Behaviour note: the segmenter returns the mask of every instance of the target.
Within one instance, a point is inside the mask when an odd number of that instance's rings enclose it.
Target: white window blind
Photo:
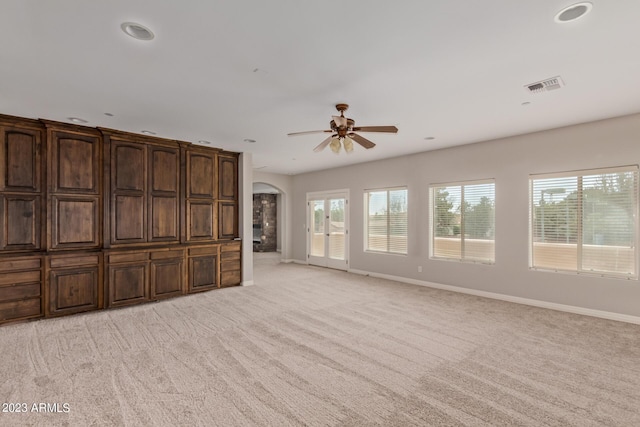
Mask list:
[[[596,274],[611,276],[637,277],[636,252],[638,200],[638,167],[593,170],[558,174],[530,176],[530,199],[531,268]]]
[[[365,247],[367,251],[384,252],[402,254],[407,254],[407,241],[408,231],[407,220],[408,190],[404,187],[391,189],[369,190],[365,192],[365,205],[367,210],[365,216]]]
[[[491,181],[476,181],[471,183],[459,184],[440,184],[431,186],[431,214],[432,234],[431,257],[436,258],[442,258],[491,263],[495,262],[495,183]]]

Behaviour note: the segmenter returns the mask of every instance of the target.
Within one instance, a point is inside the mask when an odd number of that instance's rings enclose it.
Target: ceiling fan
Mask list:
[[[397,133],[398,129],[394,126],[375,126],[355,127],[355,122],[353,119],[344,117],[344,112],[349,108],[348,104],[337,104],[336,109],[340,112],[340,116],[332,116],[329,130],[323,130],[289,133],[288,136],[292,136],[317,133],[333,133],[322,142],[314,148],[314,152],[321,152],[328,144],[334,153],[338,154],[342,145],[347,153],[353,152],[353,142],[356,142],[366,149],[374,148],[375,144],[369,140],[353,132],[374,132]]]

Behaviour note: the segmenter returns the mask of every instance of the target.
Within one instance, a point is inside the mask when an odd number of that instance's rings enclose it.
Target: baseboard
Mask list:
[[[295,261],[292,259],[281,259],[280,262],[283,263],[291,263]]]
[[[611,312],[561,304],[502,294],[442,284],[397,276],[370,272],[354,269],[349,269],[350,273],[368,276],[390,280],[427,287],[472,295],[526,305],[577,314],[640,325],[640,317]]]
[[[241,286],[251,286],[255,284],[253,280],[249,280],[247,281],[243,281],[241,282]]]
[[[308,262],[306,261],[294,259],[292,259],[291,262],[297,264],[308,265]]]

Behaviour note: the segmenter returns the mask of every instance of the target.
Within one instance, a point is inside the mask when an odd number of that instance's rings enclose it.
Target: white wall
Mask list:
[[[350,269],[360,270],[488,292],[640,317],[640,282],[634,280],[612,279],[573,274],[532,271],[528,269],[528,174],[640,164],[640,114],[530,134],[329,170],[298,175],[293,178],[293,210],[289,226],[293,229],[293,259],[306,262],[305,206],[306,193],[348,187],[351,195],[350,216]],[[429,259],[428,244],[430,236],[429,227],[428,184],[483,179],[494,178],[496,185],[496,264],[486,265]],[[409,188],[409,254],[405,256],[366,253],[363,249],[363,190],[404,185]],[[418,266],[423,266],[423,273],[418,273]],[[358,156],[357,148],[352,155]]]

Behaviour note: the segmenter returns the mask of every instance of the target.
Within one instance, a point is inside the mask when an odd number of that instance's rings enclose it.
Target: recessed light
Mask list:
[[[587,14],[592,9],[593,5],[591,2],[580,2],[575,4],[568,6],[561,10],[555,15],[554,20],[557,23],[565,23],[573,21],[578,19]]]
[[[206,140],[199,140],[198,142],[202,144],[211,145],[211,142]]]
[[[88,121],[80,118],[74,117],[69,117],[68,120],[72,121],[74,123],[88,123]]]
[[[253,139],[247,139],[249,138],[245,139],[244,138],[244,142],[250,143],[254,143],[257,141]]]
[[[521,103],[522,106],[526,106],[531,104],[531,102],[527,101]]]
[[[152,131],[147,130],[143,130],[140,132],[146,135],[156,135],[156,133]]]
[[[423,138],[426,140],[433,140],[436,138],[432,136],[428,136],[428,137]]]
[[[109,113],[104,113],[105,116],[113,117],[114,115],[115,114]]]
[[[128,35],[136,39],[146,41],[152,40],[155,37],[153,32],[149,29],[141,24],[130,22],[125,22],[121,24],[121,29]]]

